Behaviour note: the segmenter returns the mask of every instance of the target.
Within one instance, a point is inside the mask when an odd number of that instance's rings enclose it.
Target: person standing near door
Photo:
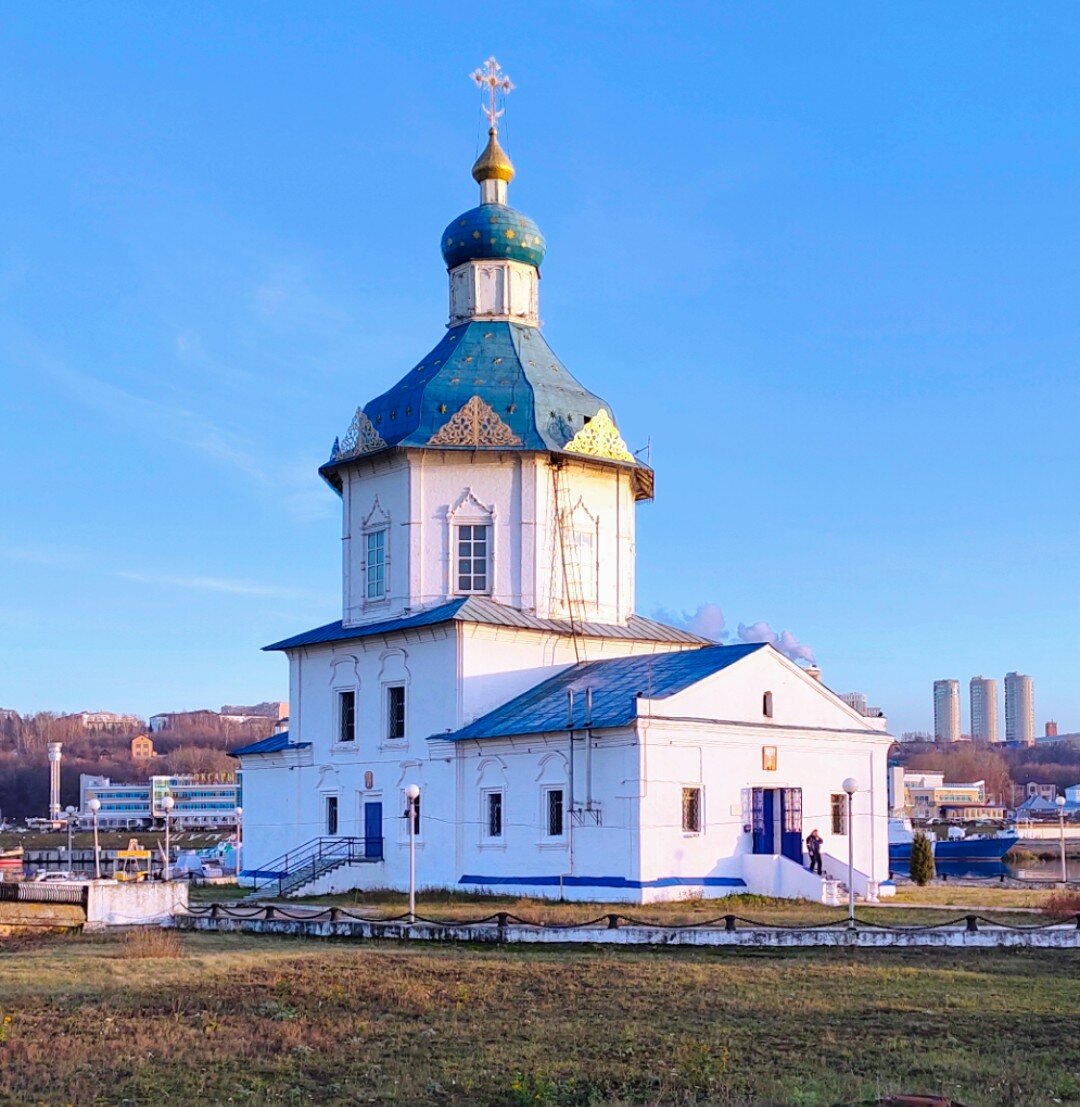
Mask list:
[[[810,862],[809,867],[809,871],[822,875],[822,864],[821,849],[823,841],[816,827],[806,839],[806,844]]]

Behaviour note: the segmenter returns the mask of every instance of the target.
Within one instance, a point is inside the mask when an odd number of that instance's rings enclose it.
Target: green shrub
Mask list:
[[[921,831],[915,834],[912,844],[910,862],[910,878],[921,887],[933,880],[935,875],[935,868],[932,844],[927,836]]]

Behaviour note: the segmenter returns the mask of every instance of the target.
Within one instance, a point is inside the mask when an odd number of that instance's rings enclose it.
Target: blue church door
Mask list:
[[[381,802],[364,802],[364,856],[370,860],[381,860],[383,856],[383,843],[382,814],[383,806]]]
[[[801,865],[802,861],[802,790],[797,788],[774,789],[754,788],[752,799],[753,852],[757,854],[780,854]]]

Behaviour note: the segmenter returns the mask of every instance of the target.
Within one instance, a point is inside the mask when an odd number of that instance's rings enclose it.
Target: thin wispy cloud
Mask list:
[[[118,578],[157,587],[172,587],[201,592],[228,594],[234,596],[325,603],[337,599],[329,594],[313,590],[243,580],[192,575],[149,573],[130,570],[120,570],[115,574]]]
[[[301,520],[330,517],[334,512],[333,498],[313,478],[311,466],[265,458],[257,452],[246,431],[221,425],[188,407],[138,394],[72,367],[45,351],[34,341],[23,339],[9,346],[9,354],[49,376],[74,400],[122,425],[127,432],[134,431],[152,435],[158,446],[164,440],[193,451],[228,469],[241,474],[264,495],[271,495]]]

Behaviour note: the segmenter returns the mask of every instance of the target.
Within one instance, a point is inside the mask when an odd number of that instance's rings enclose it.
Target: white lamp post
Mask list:
[[[235,809],[237,841],[236,852],[236,869],[237,883],[239,884],[242,865],[241,866],[242,848],[242,828],[243,810],[242,806],[238,805]]]
[[[165,881],[171,880],[171,838],[170,834],[171,824],[171,815],[175,802],[174,798],[167,793],[161,800],[161,806],[164,812],[165,828],[165,863],[163,877]]]
[[[854,854],[853,841],[853,796],[859,786],[854,777],[848,777],[843,782],[842,787],[847,796],[848,863],[848,874],[849,926],[854,927],[855,893],[853,879],[853,858]]]
[[[1064,820],[1064,809],[1066,801],[1064,796],[1058,795],[1055,800],[1059,813],[1060,837],[1061,871],[1061,879],[1062,883],[1066,883],[1068,878],[1067,874],[1066,851]]]
[[[409,922],[415,922],[415,842],[416,820],[416,808],[420,795],[420,787],[415,784],[411,784],[404,790],[408,803],[406,815],[408,819],[409,833]]]
[[[94,848],[95,868],[95,879],[101,880],[100,853],[98,831],[98,815],[101,805],[100,800],[95,797],[89,801],[88,805],[92,813],[93,817]]]
[[[67,866],[70,873],[72,870],[72,830],[73,828],[72,821],[76,811],[75,807],[68,805],[65,810],[67,821]]]

